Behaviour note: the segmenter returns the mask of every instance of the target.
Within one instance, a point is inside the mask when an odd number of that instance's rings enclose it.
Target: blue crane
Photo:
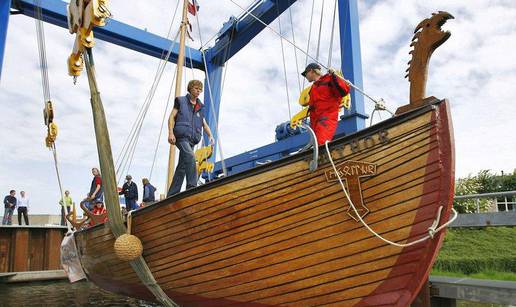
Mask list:
[[[215,45],[205,50],[206,63],[204,63],[201,51],[190,48],[185,53],[186,63],[193,63],[193,67],[205,71],[206,75],[205,84],[209,80],[212,91],[212,103],[209,95],[205,95],[206,119],[216,139],[215,119],[219,117],[221,98],[222,75],[224,64],[266,27],[263,23],[268,25],[297,0],[257,0],[247,9],[247,13],[237,17],[231,16],[219,32]],[[167,39],[113,19],[104,27],[94,29],[96,38],[158,58],[169,49],[171,44],[176,44],[173,48],[169,61],[177,63],[178,53],[178,44]],[[344,77],[362,89],[362,73],[357,0],[338,0],[338,14],[342,17],[339,23],[341,63],[341,67]],[[224,160],[229,174],[240,172],[264,162],[276,160],[304,146],[308,141],[308,136],[304,133],[295,135]],[[2,64],[10,14],[21,14],[35,18],[36,7],[33,0],[0,0],[0,81],[1,83]],[[335,137],[355,132],[365,128],[365,113],[363,96],[351,90],[351,107],[341,118]],[[43,21],[67,28],[67,3],[60,0],[46,0],[40,2]],[[220,162],[215,165],[215,174],[222,172]]]

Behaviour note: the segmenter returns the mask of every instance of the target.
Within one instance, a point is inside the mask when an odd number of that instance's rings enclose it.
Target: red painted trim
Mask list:
[[[402,255],[387,278],[387,280],[376,288],[371,295],[359,302],[357,305],[364,306],[375,305],[383,300],[392,302],[394,306],[409,306],[413,301],[426,281],[442,244],[446,230],[444,230],[435,235],[434,240],[430,240],[415,246],[404,248],[401,255],[408,253],[417,249],[424,251],[426,257],[422,258],[418,266],[419,270],[414,273],[407,283],[397,290],[393,290],[392,276],[398,276],[400,271],[403,271]],[[437,134],[439,149],[428,157],[429,162],[435,159],[437,154],[439,159],[441,172],[439,180],[439,201],[434,204],[433,209],[436,215],[440,205],[444,206],[440,224],[449,219],[451,210],[453,203],[454,189],[455,161],[453,131],[449,108],[449,102],[445,100],[436,105],[436,109],[432,115],[432,121],[436,120]],[[419,210],[414,221],[421,220],[422,215],[428,214],[428,210]],[[420,227],[412,227],[410,237],[411,237],[421,232]],[[426,183],[423,188],[424,193],[430,191],[433,180]],[[397,303],[392,301],[393,297],[398,297]],[[421,200],[420,207],[425,203]]]

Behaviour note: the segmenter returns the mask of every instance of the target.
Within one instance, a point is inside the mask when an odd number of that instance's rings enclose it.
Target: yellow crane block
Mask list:
[[[206,171],[210,173],[213,172],[214,167],[213,163],[206,161],[212,156],[213,152],[213,145],[208,145],[210,146],[206,146],[202,147],[195,151],[195,155],[197,174],[201,174],[201,172],[205,170]]]
[[[108,0],[76,0],[69,3],[68,8],[68,27],[71,34],[77,34],[72,53],[68,58],[68,74],[74,77],[78,77],[81,73],[83,69],[83,61],[82,56],[85,47],[88,48],[92,48],[95,44],[93,30],[94,26],[105,26],[107,18],[111,17],[111,13],[107,6]]]

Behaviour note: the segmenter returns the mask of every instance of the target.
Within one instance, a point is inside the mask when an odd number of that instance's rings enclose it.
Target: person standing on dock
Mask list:
[[[62,199],[58,202],[61,206],[61,224],[62,226],[66,226],[66,219],[65,221],[66,214],[70,213],[71,209],[72,204],[73,206],[73,201],[68,190],[66,190],[64,194],[64,199]]]
[[[215,143],[210,129],[204,117],[203,108],[204,106],[198,98],[203,89],[203,83],[198,80],[191,80],[188,84],[187,88],[188,94],[185,96],[176,97],[173,109],[169,118],[169,135],[168,140],[170,144],[175,145],[179,150],[179,160],[170,186],[167,195],[169,197],[180,192],[183,182],[186,176],[186,189],[196,187],[198,178],[197,174],[194,150],[194,146],[201,141],[203,127],[205,132],[208,136],[211,144]]]
[[[310,126],[314,131],[317,138],[318,145],[324,144],[327,140],[331,142],[337,128],[340,103],[343,97],[349,93],[349,85],[343,79],[336,75],[335,71],[330,69],[327,74],[322,75],[321,66],[316,63],[310,63],[305,69],[302,74],[309,82],[313,82],[309,95]]]
[[[16,193],[15,190],[10,190],[10,191],[9,195],[5,196],[4,201],[4,205],[5,209],[3,218],[2,222],[2,225],[12,225],[12,216],[17,203],[17,200],[15,196]]]
[[[29,199],[26,195],[25,191],[20,191],[20,196],[17,200],[18,223],[18,224],[22,226],[22,214],[25,222],[25,225],[29,225],[28,213],[29,209]]]
[[[124,195],[126,207],[128,211],[138,209],[137,201],[138,199],[138,189],[136,183],[132,182],[132,178],[131,174],[126,176],[126,181],[123,186],[121,192],[120,190],[119,195]]]

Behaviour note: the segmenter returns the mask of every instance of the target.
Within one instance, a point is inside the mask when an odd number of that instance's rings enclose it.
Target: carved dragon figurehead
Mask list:
[[[445,24],[448,19],[455,18],[450,14],[440,10],[438,13],[433,13],[432,17],[425,19],[418,24],[414,31],[414,35],[410,46],[415,48],[408,53],[412,55],[412,59],[408,62],[409,66],[406,77],[408,77],[410,84],[410,105],[405,106],[400,108],[396,113],[400,113],[424,104],[428,68],[428,64],[432,53],[450,37],[451,33],[448,31],[442,31],[441,26]]]

